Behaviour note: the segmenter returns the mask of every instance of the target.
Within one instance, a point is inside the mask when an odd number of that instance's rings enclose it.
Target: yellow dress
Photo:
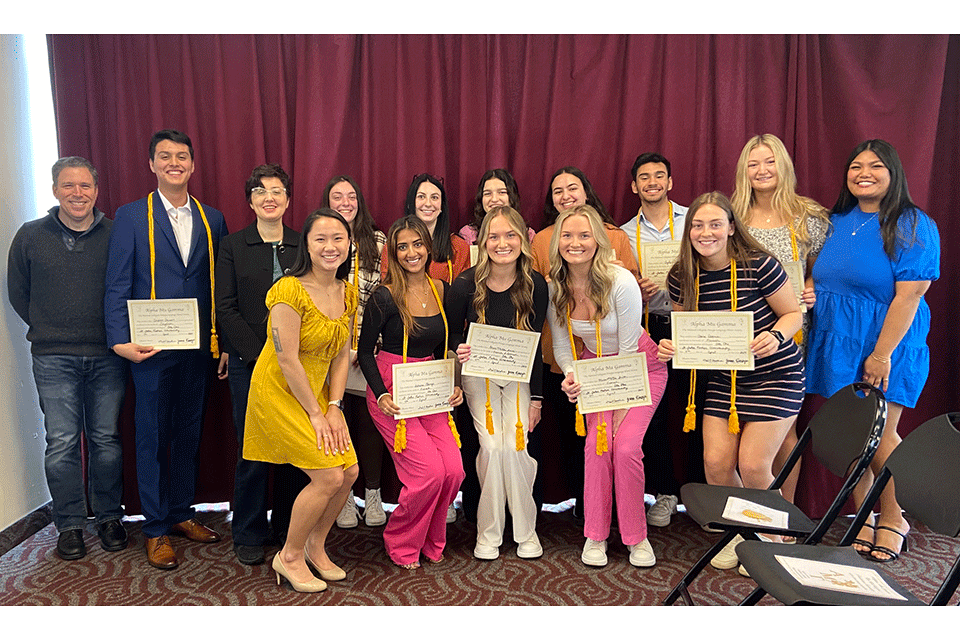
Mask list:
[[[244,459],[274,463],[289,463],[299,468],[316,469],[350,466],[357,463],[354,446],[349,451],[328,455],[318,448],[316,434],[306,412],[291,391],[280,369],[273,340],[268,338],[254,368],[247,408],[243,449]],[[326,412],[328,404],[328,372],[331,362],[349,338],[349,320],[357,305],[356,289],[348,284],[345,288],[345,313],[338,319],[330,319],[318,309],[297,277],[283,277],[275,283],[266,296],[266,306],[269,310],[278,303],[285,303],[297,311],[301,318],[299,357],[322,410]],[[272,335],[272,323],[268,321],[267,336]]]

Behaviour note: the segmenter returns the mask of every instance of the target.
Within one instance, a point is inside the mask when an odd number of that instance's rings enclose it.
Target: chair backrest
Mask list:
[[[814,416],[809,425],[812,436],[812,450],[820,462],[834,475],[844,478],[856,467],[855,463],[860,459],[869,464],[878,445],[885,425],[887,409],[885,397],[880,390],[865,383],[857,382],[842,388],[832,395]]]
[[[960,433],[957,426],[960,422],[960,412],[941,415],[925,422],[904,438],[887,459],[885,466],[892,473],[897,500],[900,506],[934,532],[953,537],[960,535]]]

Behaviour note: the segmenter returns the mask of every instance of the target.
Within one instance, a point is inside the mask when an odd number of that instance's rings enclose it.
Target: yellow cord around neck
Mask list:
[[[441,298],[431,278],[427,274],[427,279],[439,308],[444,326],[444,338],[443,342],[444,358],[446,358],[449,335],[449,329]],[[394,452],[400,453],[406,448],[406,419],[401,418],[398,424],[394,440]],[[457,446],[459,449],[461,446],[461,442],[452,413],[448,411],[448,423]],[[405,364],[407,360],[409,333],[407,327],[404,325],[403,335],[402,362]]]
[[[684,432],[694,431],[696,425],[695,406],[696,378],[696,369],[692,369],[690,376],[690,387],[683,428]],[[739,420],[735,404],[736,396],[736,370],[731,370],[731,390],[730,411],[728,421],[728,431],[732,434],[740,433]],[[730,290],[731,312],[737,312],[737,275],[735,259],[731,258],[730,265],[731,273],[730,277],[731,285]],[[695,283],[695,309],[699,311],[700,277],[700,270],[698,265]]]
[[[596,453],[599,457],[605,452],[609,451],[607,432],[607,425],[604,412],[601,412],[597,435],[596,449]],[[574,344],[572,328],[571,313],[569,304],[566,310],[566,317],[567,329],[574,361],[578,360]],[[602,357],[602,339],[600,325],[600,318],[594,319],[595,327],[595,333],[597,348],[597,358]],[[578,400],[575,425],[577,435],[586,436],[583,419]]]
[[[211,229],[202,206],[196,198],[192,197],[193,201],[196,205],[201,217],[206,232],[208,248],[209,268],[209,276],[211,292],[211,327],[210,350],[213,358],[220,358],[216,328],[216,307],[213,303],[215,286],[214,265],[214,253]],[[153,192],[147,196],[148,220],[148,233],[150,256],[151,291],[150,300],[156,300],[156,262],[155,229],[153,199]]]
[[[793,261],[798,262],[800,261],[799,252],[795,231],[792,222],[787,223],[790,233]],[[798,345],[803,345],[804,337],[803,329],[801,323],[801,327],[796,333],[793,338]],[[805,270],[804,265],[801,264],[801,273],[805,276]],[[801,291],[803,288],[803,283],[801,283]]]
[[[517,386],[517,396],[516,400],[517,420],[515,425],[516,431],[516,451],[522,451],[525,447],[525,437],[521,415],[520,402],[520,390],[518,381]],[[495,432],[492,415],[493,415],[490,392],[490,382],[489,378],[485,378],[485,391],[486,395],[485,408],[485,426],[489,435],[493,436]],[[520,313],[517,309],[515,321],[515,328],[520,330]],[[486,324],[485,312],[478,315],[478,320],[480,324]]]
[[[359,246],[354,242],[353,279],[353,285],[356,291],[358,303],[354,313],[352,338],[351,343],[351,347],[354,351],[358,350],[358,342],[360,323],[360,318],[359,314],[360,308],[359,301],[360,297],[359,272]]]
[[[642,269],[641,236],[640,214],[638,211],[636,227],[636,239],[638,263],[638,268]],[[669,211],[668,218],[671,242],[675,240],[674,229],[673,203],[668,200]],[[645,305],[644,314],[644,328],[649,334],[649,309]],[[641,210],[642,213],[642,205]]]

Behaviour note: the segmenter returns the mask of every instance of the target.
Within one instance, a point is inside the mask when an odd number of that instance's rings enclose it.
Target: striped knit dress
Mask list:
[[[805,392],[805,373],[801,351],[790,336],[775,353],[763,358],[755,358],[755,370],[737,372],[736,405],[741,423],[773,421],[790,417],[799,413]],[[771,329],[779,318],[765,299],[784,286],[790,286],[787,274],[775,257],[764,255],[751,260],[750,268],[737,264],[737,311],[750,311],[754,313],[754,336]],[[700,290],[698,311],[719,311],[730,310],[730,265],[716,271],[700,270]],[[721,370],[711,372],[704,405],[704,414],[725,419],[729,417],[731,380],[730,371]],[[671,275],[669,279],[669,293],[672,301],[680,305],[680,282]]]

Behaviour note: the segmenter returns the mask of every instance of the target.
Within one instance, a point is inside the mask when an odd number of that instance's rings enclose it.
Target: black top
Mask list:
[[[376,398],[388,392],[378,369],[374,353],[378,338],[382,338],[381,350],[397,355],[403,355],[403,323],[398,309],[389,290],[385,285],[380,285],[372,294],[366,305],[358,343],[358,362],[366,380]],[[422,317],[414,316],[419,328],[416,333],[408,336],[407,356],[411,358],[424,358],[432,355],[438,358],[444,354],[444,324],[441,314]],[[447,285],[444,281],[440,299],[446,297]]]
[[[475,266],[465,271],[456,278],[450,289],[446,306],[450,328],[450,337],[449,348],[455,350],[464,340],[470,324],[479,320],[473,304],[473,298],[476,290],[475,279]],[[516,329],[516,312],[511,299],[509,290],[502,292],[494,292],[488,288],[486,324],[496,326]],[[530,320],[531,330],[540,334],[544,324],[549,296],[546,281],[538,272],[532,272],[534,284],[534,317]],[[543,365],[541,349],[537,347],[530,383],[531,396],[542,397],[542,379]]]

